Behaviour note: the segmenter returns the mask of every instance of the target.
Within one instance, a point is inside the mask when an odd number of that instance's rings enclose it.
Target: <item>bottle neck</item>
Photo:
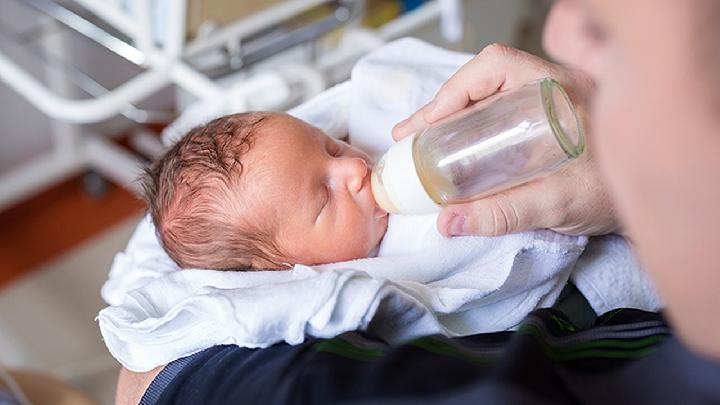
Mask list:
[[[393,145],[379,161],[372,176],[376,178],[373,184],[373,192],[379,205],[389,212],[410,215],[417,215],[438,212],[440,207],[428,194],[418,174],[415,163],[413,146],[416,135],[412,135]]]

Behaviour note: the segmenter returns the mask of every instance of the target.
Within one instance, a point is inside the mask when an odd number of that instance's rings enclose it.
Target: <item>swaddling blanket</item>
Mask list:
[[[217,344],[235,344],[246,347],[266,347],[278,342],[301,343],[306,335],[329,337],[349,330],[366,329],[393,343],[421,335],[439,333],[454,336],[509,329],[518,324],[529,311],[553,304],[584,249],[588,238],[564,236],[548,231],[535,231],[494,238],[470,237],[446,239],[435,230],[435,215],[423,217],[392,216],[377,257],[319,266],[297,265],[290,271],[234,272],[178,269],[161,248],[148,217],[140,223],[125,252],[118,253],[101,294],[110,305],[98,314],[101,331],[110,352],[128,369],[142,372]],[[357,64],[350,83],[344,83],[293,110],[293,114],[335,135],[349,129],[350,140],[376,155],[390,144],[390,127],[429,100],[444,81],[470,56],[449,52],[415,40],[406,39],[391,43],[367,56]],[[217,116],[231,111],[215,111]]]
[[[162,274],[148,275],[154,266],[148,262],[137,263],[128,255],[118,254],[113,265],[113,272],[136,268],[140,285],[120,294],[121,284],[108,284],[103,293],[107,300],[118,303],[101,311],[98,317],[102,334],[111,353],[127,368],[134,371],[144,371],[217,344],[235,344],[246,347],[265,347],[281,341],[297,345],[307,336],[330,337],[349,330],[366,329],[372,324],[373,332],[391,343],[422,335],[440,333],[452,336],[507,329],[519,323],[526,314],[535,308],[552,305],[583,249],[585,238],[568,237],[548,231],[529,232],[500,238],[467,237],[447,239],[438,234],[433,226],[407,228],[399,223],[391,223],[381,250],[396,250],[390,255],[313,267],[297,265],[290,271],[224,272],[208,270],[180,270],[165,267]],[[130,244],[148,242],[144,237],[150,235],[139,228],[137,236]],[[152,227],[146,217],[140,227]],[[392,217],[391,221],[404,221],[403,217]]]

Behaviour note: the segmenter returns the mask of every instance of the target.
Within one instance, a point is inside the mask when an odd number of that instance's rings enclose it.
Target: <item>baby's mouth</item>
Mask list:
[[[387,216],[388,212],[380,207],[376,201],[371,190],[369,194],[372,202],[373,209],[373,216],[376,220]],[[369,167],[368,175],[365,180],[365,186],[370,190],[372,189],[371,184],[371,173],[372,168]]]
[[[373,198],[372,201],[373,201],[374,211],[374,218],[377,219],[382,218],[388,215],[388,212],[381,208]]]

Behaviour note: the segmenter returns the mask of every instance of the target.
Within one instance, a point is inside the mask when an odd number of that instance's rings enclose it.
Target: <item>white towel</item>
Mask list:
[[[622,237],[615,235],[608,235],[591,238],[572,275],[572,281],[584,295],[598,315],[619,307],[634,308],[651,311],[656,311],[662,307],[662,303],[651,281],[646,273],[641,270],[628,243]]]
[[[111,353],[127,368],[134,371],[144,371],[218,344],[235,344],[245,347],[265,347],[281,341],[297,345],[307,336],[330,337],[349,330],[366,329],[374,317],[380,317],[383,322],[375,322],[373,332],[392,343],[422,335],[438,333],[454,336],[508,329],[518,324],[529,311],[553,304],[583,249],[585,239],[565,236],[548,231],[529,232],[500,238],[468,237],[445,239],[432,227],[423,230],[392,224],[381,249],[392,253],[386,256],[313,267],[298,265],[291,271],[235,272],[200,270],[165,271],[173,266],[166,262],[152,275],[151,267],[163,261],[157,257],[136,263],[129,252],[138,244],[145,244],[152,225],[146,218],[139,226],[145,229],[130,241],[127,252],[116,257],[110,279],[103,290],[103,296],[114,305],[102,310],[98,317],[102,334]],[[394,217],[390,221],[408,221],[413,219]]]
[[[111,353],[127,368],[134,371],[144,371],[217,344],[236,344],[247,347],[265,347],[277,342],[299,343],[308,335],[327,337],[349,330],[369,328],[371,319],[374,332],[392,342],[430,333],[461,335],[512,328],[531,310],[553,304],[588,239],[564,236],[547,231],[529,232],[497,238],[442,238],[434,228],[434,216],[413,218],[393,216],[378,257],[314,267],[296,266],[292,271],[243,273],[202,270],[179,270],[162,250],[147,218],[140,223],[125,252],[117,255],[101,295],[111,306],[101,311],[98,317],[102,334]],[[344,84],[293,112],[321,128],[342,134],[342,122],[348,122],[352,141],[372,143],[371,137],[388,137],[376,143],[388,142],[390,125],[429,99],[451,72],[445,61],[453,56],[457,68],[469,56],[450,53],[413,40],[401,40],[370,54],[356,66],[350,88]],[[406,83],[423,81],[425,90],[410,97],[408,93],[412,85],[394,87],[410,99],[391,111],[383,110],[381,101],[387,97],[400,100],[401,96],[368,83],[385,81],[383,65],[393,70],[396,79],[403,76]],[[433,62],[446,69],[432,81],[411,77],[432,72]],[[603,255],[613,255],[614,250],[600,251],[591,263],[602,263]],[[588,275],[588,284],[602,290],[602,285]],[[350,106],[349,114],[332,106]],[[380,125],[357,125],[364,122],[374,122]],[[626,264],[627,257],[617,259]]]

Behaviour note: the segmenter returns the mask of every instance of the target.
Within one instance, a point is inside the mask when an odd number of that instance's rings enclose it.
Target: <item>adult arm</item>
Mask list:
[[[154,392],[149,403],[160,405],[250,403],[276,404],[311,403],[376,403],[411,404],[421,400],[428,403],[641,403],[650,402],[715,403],[720,396],[717,383],[720,371],[717,364],[698,358],[677,343],[659,314],[633,310],[617,310],[598,318],[592,330],[580,330],[561,311],[545,309],[532,313],[517,332],[504,332],[453,339],[437,336],[422,337],[402,345],[389,346],[365,334],[352,332],[330,339],[309,338],[298,346],[280,344],[264,349],[248,349],[231,345],[216,346],[169,364],[157,379],[167,382],[161,390]],[[139,389],[148,385],[148,376],[124,372],[133,395],[125,398],[135,404],[140,397]]]
[[[133,372],[123,367],[120,372],[117,385],[115,401],[116,405],[135,405],[139,403],[143,395],[154,379],[165,366],[160,366],[152,370],[140,373]]]

